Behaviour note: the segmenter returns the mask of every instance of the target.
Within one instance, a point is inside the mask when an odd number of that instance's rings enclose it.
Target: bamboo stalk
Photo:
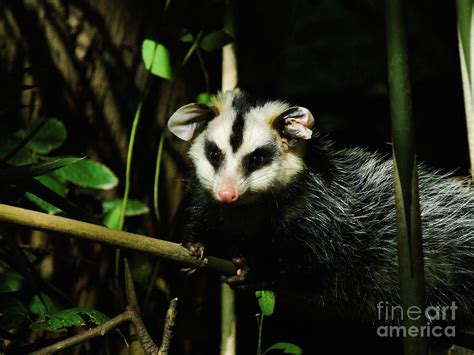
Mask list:
[[[394,177],[397,225],[397,237],[401,304],[405,314],[410,307],[415,306],[424,311],[426,307],[426,300],[420,213],[419,203],[417,170],[412,112],[411,93],[405,35],[404,8],[404,0],[386,0],[387,55],[388,59],[388,70],[392,124],[392,133],[394,164]],[[420,336],[416,337],[409,336],[404,338],[404,353],[408,355],[415,354],[419,355],[428,354],[428,339]],[[402,324],[407,329],[414,327],[419,330],[427,323],[422,311],[423,316],[418,319],[410,319],[414,317],[403,317]]]
[[[473,82],[473,78],[474,54],[473,56],[474,48],[474,33],[474,18],[473,14],[474,8],[472,0],[457,0],[458,41],[463,88],[467,131],[471,170],[471,178],[474,183],[474,107]]]
[[[218,258],[212,257],[202,260],[192,257],[189,253],[187,249],[178,244],[129,232],[120,231],[97,225],[58,216],[51,215],[26,209],[0,204],[0,221],[25,226],[33,229],[66,234],[70,236],[95,242],[132,250],[149,254],[156,256],[188,266],[201,268],[206,266],[212,270],[228,276],[234,275],[235,269],[231,262]]]

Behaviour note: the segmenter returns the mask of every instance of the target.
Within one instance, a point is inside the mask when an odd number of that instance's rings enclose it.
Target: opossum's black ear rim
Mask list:
[[[307,140],[312,137],[312,131],[311,129],[314,125],[314,117],[308,109],[299,106],[295,106],[286,110],[282,113],[272,122],[273,126],[283,137],[287,139],[290,146],[294,146],[300,139]]]
[[[190,141],[208,122],[216,116],[215,108],[205,105],[196,103],[192,103],[181,107],[169,118],[167,125],[169,130],[177,137],[185,141]]]

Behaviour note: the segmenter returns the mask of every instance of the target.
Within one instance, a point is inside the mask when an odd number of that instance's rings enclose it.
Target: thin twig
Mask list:
[[[166,315],[162,340],[162,342],[159,350],[158,355],[168,355],[169,350],[174,331],[175,323],[177,312],[177,303],[178,299],[174,297],[170,302]]]
[[[103,336],[123,323],[131,320],[131,314],[127,309],[126,311],[113,318],[102,324],[81,334],[76,335],[46,347],[37,351],[30,353],[35,355],[50,354],[57,352],[76,345],[84,342],[91,339],[99,336]]]

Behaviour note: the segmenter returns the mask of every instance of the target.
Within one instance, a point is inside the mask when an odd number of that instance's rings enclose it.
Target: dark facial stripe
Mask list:
[[[233,123],[232,130],[230,138],[230,144],[234,153],[239,149],[243,142],[243,134],[245,123],[244,117],[247,112],[251,109],[255,107],[259,106],[259,100],[250,96],[241,93],[234,97],[232,104],[232,106],[236,113],[236,117]]]
[[[221,166],[224,159],[224,154],[215,143],[208,140],[206,140],[205,143],[204,148],[205,154],[208,160],[215,170],[218,170],[220,166]]]
[[[232,131],[230,137],[230,144],[234,153],[239,149],[243,142],[243,132],[245,123],[244,118],[244,116],[238,112],[232,126]]]
[[[243,172],[244,176],[249,176],[253,172],[266,166],[272,163],[277,153],[275,146],[271,144],[266,145],[256,149],[251,153],[245,156],[242,161]]]

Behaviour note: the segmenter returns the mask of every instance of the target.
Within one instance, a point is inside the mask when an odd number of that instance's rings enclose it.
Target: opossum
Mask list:
[[[251,287],[272,289],[279,293],[296,295],[311,303],[369,322],[380,320],[379,304],[395,306],[400,303],[399,289],[392,160],[380,154],[359,148],[335,149],[334,144],[314,128],[315,118],[309,110],[280,101],[257,100],[238,90],[219,94],[207,105],[193,103],[180,108],[169,119],[168,128],[176,136],[191,143],[188,155],[192,167],[189,179],[190,204],[187,209],[184,245],[198,257],[215,252],[232,258],[238,269],[237,274],[226,281],[235,288]],[[474,196],[467,182],[419,165],[418,169],[427,298],[428,306],[456,305],[456,321],[472,323],[474,316]]]

